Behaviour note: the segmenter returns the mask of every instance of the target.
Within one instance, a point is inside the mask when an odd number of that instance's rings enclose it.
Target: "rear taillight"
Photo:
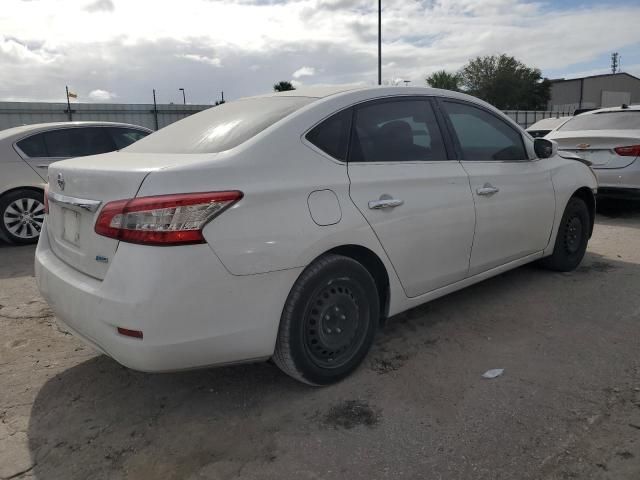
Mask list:
[[[634,145],[630,146],[623,146],[614,148],[614,150],[618,155],[623,156],[640,156],[640,145]]]
[[[210,221],[243,197],[242,191],[224,191],[220,192],[179,194],[145,197],[110,202],[106,204],[100,213],[94,230],[100,235],[117,239],[124,242],[162,246],[205,243],[201,228]]]
[[[48,198],[49,188],[49,184],[47,183],[44,188],[44,208],[45,214],[48,214],[49,212],[49,202]]]

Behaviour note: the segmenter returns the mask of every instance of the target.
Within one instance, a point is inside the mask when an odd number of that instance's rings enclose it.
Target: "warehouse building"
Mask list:
[[[640,103],[640,79],[628,73],[617,73],[615,74],[605,74],[573,79],[563,79],[551,80],[551,98],[548,106],[548,110],[557,111],[572,112],[578,109],[588,109],[618,106],[625,104]]]

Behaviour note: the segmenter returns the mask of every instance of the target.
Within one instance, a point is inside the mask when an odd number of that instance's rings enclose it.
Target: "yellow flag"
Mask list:
[[[78,95],[77,94],[70,91],[68,93],[68,97],[71,98],[77,99]]]

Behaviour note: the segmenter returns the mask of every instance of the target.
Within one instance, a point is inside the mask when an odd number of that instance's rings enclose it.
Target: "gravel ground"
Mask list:
[[[0,478],[77,479],[194,479],[485,479],[640,479],[640,209],[616,206],[602,211],[582,267],[570,274],[553,273],[526,266],[392,318],[381,333],[371,354],[355,375],[335,386],[317,390],[298,384],[267,363],[172,374],[142,374],[125,369],[107,357],[98,355],[59,327],[35,288],[32,264],[33,248],[0,246]],[[504,374],[492,380],[481,378],[484,371],[504,367]]]

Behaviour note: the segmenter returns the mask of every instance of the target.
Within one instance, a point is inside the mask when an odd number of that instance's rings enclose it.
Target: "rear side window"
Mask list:
[[[42,157],[46,157],[47,155],[43,134],[36,134],[21,140],[16,144],[25,155],[32,158]]]
[[[444,101],[444,107],[458,140],[462,155],[464,160],[524,160],[528,159],[521,134],[502,120],[480,108],[466,104]]]
[[[395,162],[447,160],[445,146],[433,110],[428,100],[393,100],[366,104],[357,108],[353,131],[349,162]]]
[[[43,134],[46,147],[49,157],[78,157],[110,152],[116,149],[113,141],[105,128],[97,127],[92,127],[88,128],[75,128],[54,130]]]
[[[306,136],[307,140],[318,148],[334,158],[342,161],[346,161],[351,124],[352,112],[351,108],[334,115],[312,129]]]
[[[315,100],[317,98],[281,96],[270,96],[244,99],[226,103],[219,106],[213,107],[174,123],[127,147],[126,151],[145,153],[215,153],[231,149],[245,142],[273,124]]]
[[[558,129],[564,131],[593,130],[640,130],[640,111],[621,110],[617,111],[579,115],[571,119]]]
[[[115,127],[108,128],[108,129],[115,144],[116,149],[119,150],[126,147],[139,140],[147,136],[150,133],[145,131],[135,129]]]

